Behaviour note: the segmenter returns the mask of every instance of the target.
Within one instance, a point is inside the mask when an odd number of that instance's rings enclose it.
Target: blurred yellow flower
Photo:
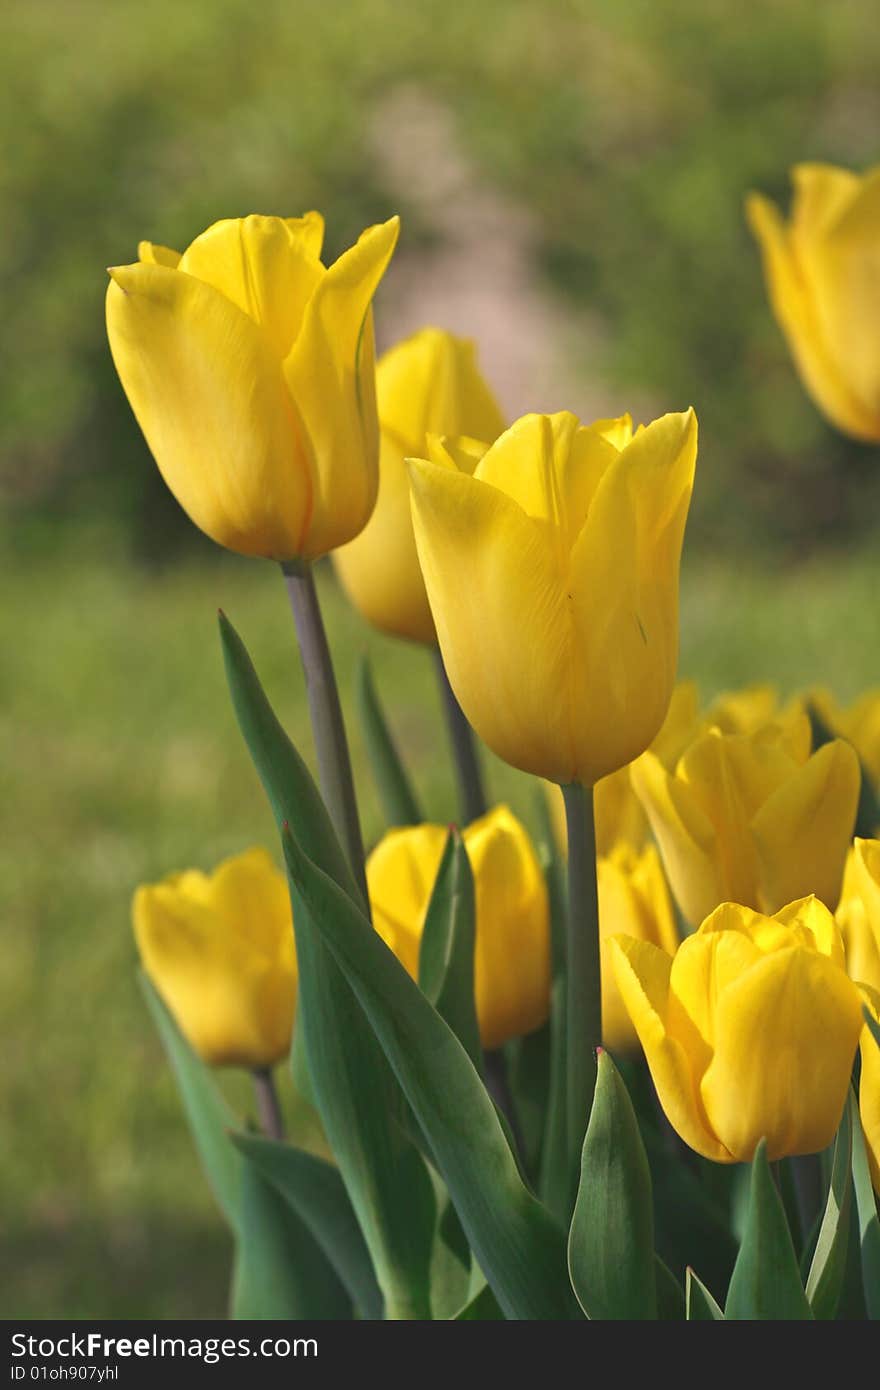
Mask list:
[[[697,422],[693,411],[666,415],[632,435],[628,417],[585,427],[570,413],[524,416],[492,445],[471,471],[458,465],[455,447],[433,442],[428,460],[410,460],[414,528],[422,570],[449,681],[470,723],[494,752],[512,765],[556,782],[591,785],[637,756],[656,736],[667,713],[677,664],[679,562],[697,452]]]
[[[652,943],[670,956],[674,955],[680,941],[668,888],[656,848],[650,844],[640,852],[621,842],[609,855],[597,859],[602,999],[602,1034],[604,1045],[612,1051],[630,1051],[638,1047],[638,1036],[616,985],[609,940],[619,934]]]
[[[659,845],[671,887],[686,919],[695,926],[722,902],[733,901],[770,913],[800,895],[813,893],[831,908],[838,902],[847,848],[853,833],[860,783],[858,760],[849,744],[836,739],[812,754],[809,720],[803,713],[788,726],[771,724],[750,735],[723,734],[715,727],[700,735],[681,757],[673,774],[650,751],[632,768],[632,784],[645,809]]]
[[[849,740],[855,748],[871,779],[880,788],[880,687],[865,692],[849,706],[843,707],[827,690],[815,690],[810,692],[809,698],[823,721],[831,731]]]
[[[768,1158],[819,1151],[832,1141],[843,1111],[862,1024],[860,993],[844,972],[843,944],[831,913],[813,897],[789,904],[771,918],[734,903],[721,904],[679,948],[673,960],[653,943],[617,936],[610,944],[618,987],[642,1044],[664,1113],[681,1137],[700,1154],[719,1162],[750,1161],[761,1138],[767,1138]]]
[[[298,219],[254,215],[217,222],[194,240],[183,255],[142,242],[137,264],[111,268],[107,297],[107,327],[113,359],[130,404],[168,486],[194,522],[215,541],[234,551],[283,561],[310,560],[353,538],[365,526],[375,502],[378,479],[378,431],[371,301],[392,254],[398,233],[398,219],[371,228],[328,269],[322,263],[323,218],[313,211]]]
[[[868,985],[880,992],[880,840],[856,839],[847,859],[840,901],[836,915],[845,945],[848,973],[854,981]]]
[[[545,881],[527,832],[506,806],[497,807],[465,829],[462,835],[474,876],[476,913],[475,966],[475,1001],[482,1042],[487,1049],[496,1048],[509,1039],[535,1030],[546,1020],[549,1010],[550,980],[549,908]],[[367,861],[367,880],[375,927],[414,979],[418,977],[419,946],[425,918],[448,832],[443,826],[427,824],[389,831]]]
[[[143,967],[194,1049],[210,1064],[266,1068],[283,1058],[289,1050],[295,1010],[297,974],[292,918],[286,880],[265,850],[254,848],[222,862],[210,875],[193,868],[137,889],[133,902],[133,925]]]
[[[365,528],[353,541],[335,552],[334,561],[345,591],[363,616],[383,632],[424,643],[434,643],[436,635],[413,536],[410,494],[405,457],[424,453],[428,434],[470,437],[492,442],[505,426],[498,406],[478,367],[474,345],[441,329],[427,327],[390,349],[377,364],[376,382],[380,436],[379,487],[375,509]]]
[[[880,336],[876,330],[880,314],[880,165],[861,175],[830,165],[806,163],[792,168],[794,194],[790,221],[786,223],[774,203],[755,193],[747,199],[747,216],[762,253],[765,277],[773,311],[786,337],[805,386],[820,410],[844,433],[865,441],[880,441]]]
[[[880,1196],[880,1047],[866,1025],[862,1031],[860,1047],[861,1061],[861,1071],[859,1085],[859,1099],[860,1117],[865,1138],[873,1185]],[[863,1001],[876,1021],[880,1023],[880,991],[863,985],[862,990]]]

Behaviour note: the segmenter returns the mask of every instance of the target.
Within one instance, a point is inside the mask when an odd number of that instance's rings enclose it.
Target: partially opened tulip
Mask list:
[[[848,855],[841,896],[836,915],[845,943],[848,973],[854,981],[870,986],[880,993],[880,841],[856,838]]]
[[[286,880],[265,850],[253,849],[222,862],[210,875],[193,869],[138,888],[133,901],[133,925],[143,967],[194,1049],[207,1063],[263,1069],[281,1060],[289,1052],[297,991],[297,971],[291,911]]]
[[[628,420],[583,427],[572,413],[525,416],[502,435],[469,471],[457,449],[433,442],[429,459],[410,460],[413,516],[417,547],[443,658],[454,693],[475,731],[505,762],[553,781],[590,786],[643,751],[660,730],[669,705],[677,662],[680,552],[693,481],[697,444],[697,418],[692,411],[664,416],[632,435]]]
[[[760,1140],[766,1138],[769,1159],[818,1151],[830,1144],[840,1123],[862,1025],[861,994],[845,972],[843,944],[831,913],[815,899],[807,898],[788,905],[770,918],[733,902],[721,905],[680,945],[674,959],[652,943],[623,936],[612,939],[611,948],[618,988],[640,1039],[664,1113],[683,1140],[698,1153],[718,1162],[750,1161]]]
[[[345,590],[362,615],[377,628],[392,635],[424,643],[435,642],[435,629],[417,555],[411,513],[405,457],[424,453],[428,434],[466,436],[491,443],[505,427],[500,410],[478,367],[474,345],[443,330],[427,327],[390,349],[377,364],[376,383],[380,438],[379,488],[374,511],[364,530],[351,542],[334,553],[334,562]]]
[[[880,165],[860,176],[846,169],[820,164],[802,164],[793,168],[794,196],[790,220],[786,223],[774,203],[755,193],[747,201],[748,220],[761,248],[768,291],[774,313],[786,337],[806,389],[829,420],[844,433],[865,441],[880,441],[880,339],[876,330],[880,312]]]
[[[549,1012],[550,980],[549,906],[545,881],[533,847],[525,829],[506,807],[497,807],[464,830],[463,839],[474,876],[476,923],[474,974],[476,1010],[483,1046],[493,1050],[509,1039],[534,1031],[544,1023]],[[389,832],[370,855],[367,865],[368,886],[375,927],[413,977],[417,979],[421,933],[448,834],[443,826],[427,824]]]
[[[597,860],[599,919],[601,938],[602,1031],[604,1044],[613,1052],[626,1052],[638,1047],[638,1036],[616,985],[610,946],[611,938],[621,934],[652,943],[672,957],[680,942],[669,892],[655,845],[647,845],[640,853],[623,841],[608,855]]]
[[[130,403],[166,483],[197,526],[221,545],[242,553],[286,562],[311,560],[352,539],[365,526],[375,502],[378,479],[378,431],[371,301],[395,247],[398,219],[371,228],[328,269],[320,262],[324,220],[314,211],[301,218],[253,216],[217,222],[195,239],[181,257],[167,248],[141,243],[139,263],[112,268],[107,297],[107,328],[114,362]]]
[[[674,895],[686,919],[696,927],[720,902],[737,901],[764,912],[774,912],[796,897],[813,893],[831,908],[837,906],[847,849],[853,833],[860,782],[858,759],[848,743],[836,739],[812,754],[809,721],[803,714],[787,728],[776,723],[749,735],[723,735],[716,727],[696,738],[671,774],[650,751],[632,769],[632,782],[650,820]]]

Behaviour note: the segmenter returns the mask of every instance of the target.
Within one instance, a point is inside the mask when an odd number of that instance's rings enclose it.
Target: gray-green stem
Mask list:
[[[593,793],[576,782],[562,787],[566,816],[568,847],[566,1061],[567,1089],[566,1121],[569,1181],[574,1185],[580,1170],[580,1156],[592,1104],[597,1072],[596,1049],[601,1043],[601,1000],[598,901]]]
[[[365,876],[363,843],[355,795],[350,755],[334,671],[311,567],[291,564],[283,567],[294,620],[305,677],[308,702],[317,759],[321,791],[332,822],[363,894],[364,902],[368,901]]]
[[[453,757],[458,793],[459,811],[463,827],[481,817],[488,809],[473,731],[461,708],[449,682],[442,656],[438,647],[434,652],[435,665]]]
[[[282,1141],[284,1137],[283,1118],[271,1070],[267,1068],[254,1068],[252,1072],[259,1123],[264,1134],[273,1140]]]

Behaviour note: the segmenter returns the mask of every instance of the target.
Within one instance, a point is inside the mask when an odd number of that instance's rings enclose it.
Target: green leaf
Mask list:
[[[235,1230],[238,1225],[242,1162],[229,1137],[229,1131],[240,1126],[240,1119],[228,1105],[207,1068],[181,1033],[175,1021],[148,977],[141,971],[139,979],[145,999],[170,1062],[202,1165],[212,1191],[229,1225]]]
[[[859,1231],[864,1299],[869,1320],[880,1320],[880,1224],[867,1153],[855,1096],[851,1091],[848,1104],[852,1123],[852,1172]]]
[[[504,1316],[492,1291],[487,1284],[482,1289],[472,1297],[456,1315],[454,1320],[505,1320]]]
[[[759,1142],[752,1164],[749,1205],[744,1236],[730,1282],[724,1316],[729,1320],[809,1320],[813,1316],[801,1282],[798,1264],[782,1201],[773,1180],[766,1154],[766,1141]]]
[[[595,1095],[583,1146],[580,1181],[569,1237],[569,1266],[573,1288],[587,1316],[594,1320],[657,1320],[657,1307],[652,1196],[650,1172],[636,1117],[627,1091],[608,1053],[600,1048]]]
[[[378,935],[371,930],[355,904],[311,861],[289,833],[283,838],[289,871],[316,924],[356,992],[397,1075],[433,1153],[476,1258],[506,1315],[512,1319],[559,1320],[578,1315],[566,1275],[564,1234],[523,1183],[492,1102],[463,1046]]]
[[[323,1159],[290,1145],[247,1133],[234,1133],[232,1139],[236,1146],[275,1188],[309,1231],[339,1275],[364,1318],[379,1319],[382,1315],[382,1296],[373,1271],[368,1250],[338,1170]]]
[[[816,1319],[831,1320],[836,1314],[845,1278],[851,1197],[852,1137],[852,1119],[847,1105],[835,1141],[828,1195],[806,1283],[806,1294]]]
[[[408,776],[392,737],[377,694],[368,656],[364,653],[358,666],[356,684],[357,705],[368,757],[386,824],[391,827],[420,824],[424,819]]]
[[[725,1315],[720,1306],[706,1287],[689,1266],[686,1272],[686,1314],[687,1320],[725,1320]]]
[[[668,1267],[659,1256],[655,1256],[655,1271],[658,1311],[657,1315],[659,1320],[668,1321],[680,1321],[686,1318],[685,1294],[680,1284]]]
[[[232,1302],[233,1317],[240,1320],[351,1319],[352,1309],[348,1293],[308,1228],[257,1167],[246,1159],[241,1165],[240,1227],[236,1247]]]
[[[471,1253],[457,1214],[440,1179],[437,1175],[435,1181],[438,1203],[438,1216],[431,1270],[431,1291],[432,1315],[435,1320],[446,1320],[455,1316],[470,1296],[471,1268]]]
[[[474,883],[470,862],[460,833],[453,827],[448,837],[427,911],[419,950],[419,984],[424,994],[453,1030],[478,1071],[482,1072],[483,1060],[474,996],[475,907]]]
[[[425,1162],[394,1118],[403,1107],[403,1098],[361,1008],[323,940],[309,907],[291,884],[298,963],[298,1016],[313,1093],[328,1139],[371,1254],[389,1316],[428,1317],[430,1312],[429,1274],[435,1212],[433,1193]],[[220,624],[227,676],[238,722],[280,828],[289,822],[307,854],[338,886],[339,893],[362,908],[362,899],[314,781],[271,709],[243,643],[222,614]]]

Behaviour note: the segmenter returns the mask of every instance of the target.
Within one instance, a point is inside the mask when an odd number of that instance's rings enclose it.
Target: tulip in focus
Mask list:
[[[793,168],[794,195],[790,220],[786,223],[775,204],[755,193],[747,201],[747,217],[761,248],[766,282],[773,311],[784,333],[805,387],[821,411],[842,432],[862,441],[880,441],[880,336],[876,330],[880,314],[880,165],[860,176],[846,169],[820,164],[802,164]]]
[[[194,1049],[209,1064],[268,1069],[289,1052],[295,1010],[297,974],[293,929],[287,882],[265,850],[255,848],[222,862],[210,875],[191,869],[137,889],[133,902],[133,925],[143,967]]]
[[[761,1137],[766,1138],[769,1159],[819,1151],[831,1143],[841,1119],[862,1024],[860,992],[845,973],[843,944],[831,913],[816,898],[805,898],[768,917],[733,902],[720,905],[679,948],[673,960],[654,944],[623,936],[610,943],[618,987],[643,1047],[661,1105],[671,1124],[690,1147],[715,1162],[750,1162]]]
[[[880,841],[856,838],[847,858],[840,901],[836,915],[845,945],[848,972],[853,981],[870,986],[880,993]]]
[[[732,900],[770,914],[797,897],[813,893],[832,909],[838,902],[847,848],[852,837],[860,784],[859,762],[849,744],[839,739],[826,744],[811,755],[810,721],[803,714],[789,726],[774,724],[749,735],[724,735],[716,727],[698,736],[670,773],[653,753],[647,752],[632,770],[632,783],[648,815],[674,895],[687,921],[696,926],[720,903]]]
[[[142,242],[139,264],[111,268],[106,310],[110,348],[123,387],[165,481],[191,519],[214,540],[231,550],[286,562],[311,560],[357,536],[371,515],[378,483],[378,431],[371,301],[392,254],[398,233],[398,219],[371,228],[327,269],[322,263],[323,218],[313,211],[300,218],[254,216],[217,222],[194,240],[183,254]]]
[[[456,445],[433,442],[429,459],[410,460],[414,528],[420,561],[448,679],[470,724],[495,753],[514,766],[556,782],[591,786],[635,757],[655,739],[668,710],[677,664],[679,563],[697,452],[697,422],[693,411],[666,415],[632,435],[629,419],[586,427],[571,413],[524,416],[496,441],[469,472]]]
[[[474,344],[437,328],[425,328],[386,352],[375,369],[380,436],[379,487],[375,508],[366,528],[351,542],[334,553],[335,566],[348,596],[366,620],[387,634],[431,644],[437,639],[420,569],[413,530],[405,457],[424,453],[428,434],[463,436],[492,442],[505,427],[500,410],[478,367]]]
[[[638,1047],[638,1037],[616,984],[610,947],[611,938],[620,934],[651,943],[672,957],[680,942],[669,892],[656,846],[648,845],[640,852],[622,842],[607,856],[598,858],[597,863],[601,966],[603,1044],[613,1052],[628,1052]]]
[[[476,914],[475,955],[475,990],[476,1010],[483,1047],[492,1050],[511,1038],[534,1031],[545,1022],[549,1009],[550,979],[549,908],[545,880],[525,827],[502,805],[467,827],[462,834],[474,877]],[[444,827],[428,824],[389,831],[367,861],[367,880],[375,927],[413,978],[417,978],[421,932],[448,834]]]

